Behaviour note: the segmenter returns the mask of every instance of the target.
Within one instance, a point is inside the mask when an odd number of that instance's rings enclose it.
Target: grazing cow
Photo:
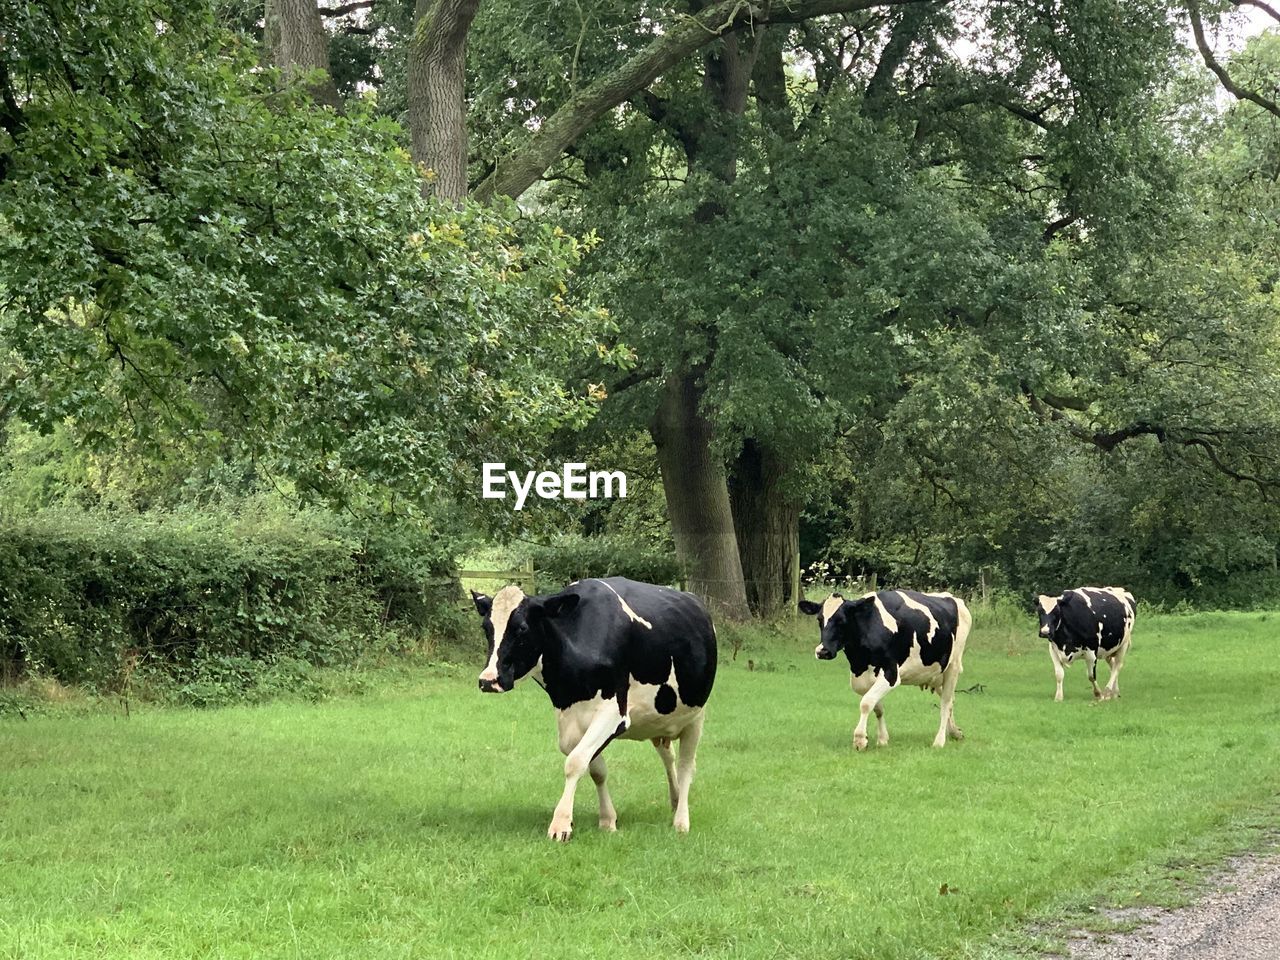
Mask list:
[[[509,692],[522,677],[531,676],[544,688],[556,709],[560,749],[565,755],[565,787],[547,834],[557,842],[571,839],[575,788],[584,773],[589,772],[598,789],[600,829],[616,830],[616,814],[606,786],[607,771],[602,751],[615,738],[652,741],[665,767],[676,831],[689,830],[688,797],[706,704],[713,685],[717,663],[716,636],[710,617],[700,600],[690,593],[621,578],[581,580],[554,595],[527,596],[516,586],[506,586],[492,597],[471,592],[488,640],[488,662],[478,681],[481,692]],[[672,742],[679,740],[679,760],[673,755]]]
[[[1057,597],[1042,595],[1037,597],[1041,636],[1049,640],[1056,681],[1055,701],[1062,701],[1064,669],[1078,655],[1082,655],[1086,661],[1095,699],[1111,699],[1119,696],[1118,676],[1131,643],[1131,634],[1136,612],[1136,601],[1132,594],[1120,587],[1084,587],[1065,591]],[[1099,689],[1096,678],[1098,656],[1105,657],[1111,671],[1105,690]]]
[[[833,660],[842,648],[850,664],[852,689],[861,696],[859,719],[852,736],[855,749],[866,750],[868,714],[874,710],[878,723],[878,746],[889,743],[881,700],[892,689],[902,684],[913,685],[938,692],[941,700],[941,724],[932,746],[943,747],[948,736],[959,741],[964,738],[953,717],[954,692],[962,670],[963,653],[972,618],[963,601],[947,593],[926,594],[908,590],[886,590],[849,601],[836,594],[821,603],[801,601],[798,608],[805,614],[816,614],[821,628],[821,640],[814,653],[819,660]]]

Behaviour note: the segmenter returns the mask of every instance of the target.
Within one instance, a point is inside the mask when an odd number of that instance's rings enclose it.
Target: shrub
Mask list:
[[[305,666],[349,663],[375,643],[395,620],[390,636],[402,637],[410,626],[426,629],[434,602],[440,604],[451,563],[429,549],[414,551],[411,537],[362,536],[350,526],[320,517],[229,518],[199,514],[107,519],[97,514],[46,514],[8,524],[0,533],[0,651],[10,677],[30,672],[99,689],[117,689],[135,675],[173,680],[183,700],[199,703],[225,702],[256,686],[265,667],[273,684],[305,678]]]
[[[639,546],[631,539],[616,535],[585,537],[573,535],[560,537],[545,545],[527,546],[520,549],[514,558],[517,563],[532,560],[536,572],[538,591],[555,591],[572,581],[588,577],[620,576],[649,583],[677,585],[683,581],[683,570],[673,554],[650,547]]]

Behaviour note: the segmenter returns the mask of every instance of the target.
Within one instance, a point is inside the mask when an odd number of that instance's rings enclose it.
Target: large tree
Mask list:
[[[653,434],[675,539],[695,587],[731,615],[780,607],[794,588],[798,517],[819,464],[851,429],[885,425],[923,380],[976,343],[992,348],[976,368],[1039,423],[1105,450],[1142,436],[1199,455],[1218,471],[1258,476],[1247,437],[1157,402],[1163,380],[1071,351],[1071,336],[1137,335],[1144,364],[1195,295],[1194,269],[1158,276],[1134,263],[1135,240],[1173,236],[1186,193],[1165,108],[1184,56],[1181,34],[1189,25],[1201,55],[1231,92],[1265,111],[1274,100],[1264,83],[1213,56],[1206,37],[1229,4],[1058,0],[977,6],[944,0],[807,0],[640,5],[608,0],[538,9],[490,0],[375,2],[367,24],[383,68],[365,74],[386,107],[403,102],[425,194],[452,204],[509,197],[599,231],[608,246],[589,279],[610,301],[639,359],[636,369],[609,375],[610,410]],[[182,238],[176,213],[153,230],[143,194],[126,188],[131,214],[106,204],[102,220],[77,223],[107,280],[87,302],[112,304],[113,284],[155,273],[111,262],[162,237],[173,248],[213,232],[225,258],[243,233],[281,237],[277,217],[258,222],[295,179],[329,208],[316,234],[290,237],[353,316],[316,333],[332,335],[416,306],[368,299],[372,285],[352,285],[349,259],[355,250],[362,281],[389,268],[379,257],[400,242],[359,212],[404,225],[362,187],[358,167],[335,163],[337,201],[317,171],[328,142],[284,159],[269,139],[236,141],[233,159],[261,177],[236,177],[219,136],[181,135],[176,153],[155,150],[128,110],[111,115],[110,81],[93,73],[84,84],[58,30],[44,30],[39,10],[16,21],[39,42],[5,46],[1,126],[21,149],[0,152],[0,169],[40,155],[30,120],[48,121],[13,78],[32,74],[26,46],[42,55],[38,96],[72,117],[83,89],[108,118],[108,159],[163,196],[160,179],[186,148],[208,182],[195,209],[211,224]],[[577,253],[548,231],[534,247],[550,258],[522,284],[484,298],[473,334],[512,316],[550,316],[551,347],[592,338],[559,310],[554,279]],[[559,369],[522,366],[509,335],[478,338],[508,353],[468,359],[466,370],[518,371],[490,403],[476,402],[477,421],[537,433],[544,421],[518,405],[518,391],[553,399],[551,423],[580,409],[565,391],[547,386]],[[112,323],[82,312],[80,291],[49,283],[48,290],[24,293],[29,318],[50,303],[70,316],[57,343],[15,340],[28,356],[81,345],[65,331],[100,326],[118,344]],[[448,274],[462,289],[513,275],[500,265],[510,245],[482,240],[502,224],[468,207],[455,216],[434,206],[430,216],[454,223],[493,272]],[[189,384],[209,384],[208,363],[168,380],[122,361],[123,377],[182,414]],[[415,396],[375,379],[354,384],[351,400],[373,398],[381,424]],[[145,337],[131,343],[134,356],[190,359],[191,343],[163,325],[157,352]],[[306,134],[368,122],[284,111]],[[311,43],[291,59],[279,42],[274,59],[287,72],[324,66]],[[171,65],[185,31],[162,32],[168,83],[193,82]],[[73,3],[47,5],[73,29],[103,32]],[[33,237],[37,203],[13,204],[19,237]],[[33,405],[25,366],[14,367],[11,403]],[[371,450],[402,447],[344,443],[353,476]],[[191,18],[205,8],[194,2],[161,7],[160,20]],[[115,93],[149,117],[148,84]],[[146,39],[148,14],[122,10],[118,19]],[[345,383],[320,352],[314,384]],[[105,183],[97,168],[77,170],[68,182]],[[197,114],[176,128],[222,130]],[[313,40],[316,16],[290,4]],[[255,114],[251,130],[269,126],[270,108]],[[356,243],[333,247],[356,221]],[[75,143],[70,123],[47,127]],[[325,10],[348,18],[360,3]],[[421,231],[448,249],[444,231]],[[436,317],[472,307],[450,302]],[[270,302],[292,302],[280,286]]]
[[[561,231],[473,204],[457,208],[422,197],[420,172],[399,144],[397,126],[357,108],[344,117],[309,105],[306,91],[277,90],[252,53],[216,23],[211,4],[191,0],[139,5],[123,0],[92,4],[67,1],[40,5],[6,4],[0,71],[0,415],[20,417],[46,430],[66,423],[86,442],[108,443],[123,435],[152,450],[179,444],[219,444],[326,497],[371,496],[392,510],[414,510],[478,485],[476,456],[517,457],[555,427],[580,422],[592,409],[585,387],[565,382],[571,360],[605,353],[606,318],[574,307],[566,287],[583,245]]]
[[[911,348],[930,331],[962,326],[1049,331],[1067,313],[1089,314],[1095,305],[1078,300],[1085,269],[1112,270],[1096,251],[1110,224],[1128,216],[1130,227],[1161,215],[1144,201],[1161,180],[1159,125],[1150,105],[1175,74],[1188,24],[1206,61],[1237,96],[1270,102],[1215,59],[1204,36],[1233,5],[1069,0],[975,6],[938,0],[810,0],[639,5],[609,0],[532,10],[519,5],[468,0],[418,0],[408,20],[382,11],[382,23],[407,25],[406,110],[428,191],[446,198],[511,196],[573,216],[604,234],[617,269],[601,280],[640,355],[640,369],[613,380],[614,404],[651,429],[663,475],[675,542],[697,588],[730,613],[777,609],[794,589],[798,519],[810,463],[820,460],[830,434],[902,395],[922,358]],[[1056,424],[1071,416],[1035,368],[1009,390]],[[1062,245],[1090,249],[1088,256],[1062,257]],[[880,365],[879,376],[865,377],[868,354]]]

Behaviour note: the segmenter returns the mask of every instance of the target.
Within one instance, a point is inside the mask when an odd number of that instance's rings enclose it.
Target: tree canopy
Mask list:
[[[528,452],[549,430],[583,421],[592,407],[584,385],[574,386],[567,367],[580,353],[610,357],[608,315],[580,306],[568,289],[571,272],[589,244],[504,206],[446,205],[422,197],[420,172],[402,146],[397,125],[356,102],[344,115],[308,108],[306,87],[280,89],[258,66],[257,52],[221,26],[207,5],[177,2],[143,7],[124,1],[95,7],[72,3],[22,7],[5,80],[13,104],[0,180],[0,342],[3,411],[46,429],[67,422],[90,444],[127,438],[153,450],[173,443],[218,444],[327,497],[367,491],[411,507],[472,482],[474,450]]]
[[[358,496],[407,509],[474,498],[479,462],[590,450],[656,463],[663,491],[640,505],[533,513],[546,527],[628,530],[674,548],[694,588],[727,614],[774,613],[795,599],[803,557],[903,580],[961,584],[990,576],[1015,589],[1078,578],[1148,582],[1169,595],[1275,567],[1280,407],[1276,398],[1276,173],[1280,40],[1272,29],[1232,53],[1222,44],[1244,3],[1149,0],[813,0],[644,4],[591,0],[539,9],[495,0],[377,0],[340,4],[274,0],[18,4],[6,0],[0,32],[0,384],[5,415],[97,443],[212,445],[329,498]]]

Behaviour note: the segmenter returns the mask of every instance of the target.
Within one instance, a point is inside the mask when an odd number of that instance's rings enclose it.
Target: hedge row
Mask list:
[[[8,523],[0,532],[0,671],[12,677],[32,670],[64,682],[116,689],[139,670],[180,680],[252,672],[254,666],[278,663],[326,665],[349,662],[382,636],[412,636],[426,628],[435,612],[446,611],[457,596],[457,584],[450,579],[451,562],[402,532],[362,533],[329,520],[230,521],[206,516],[183,520],[106,519],[82,515],[54,515]]]
[[[632,539],[617,535],[598,535],[590,538],[569,535],[556,538],[546,545],[526,545],[512,553],[515,563],[533,561],[539,591],[557,591],[572,581],[590,577],[621,576],[640,581],[659,584],[681,585],[684,572],[674,553],[638,545]]]

